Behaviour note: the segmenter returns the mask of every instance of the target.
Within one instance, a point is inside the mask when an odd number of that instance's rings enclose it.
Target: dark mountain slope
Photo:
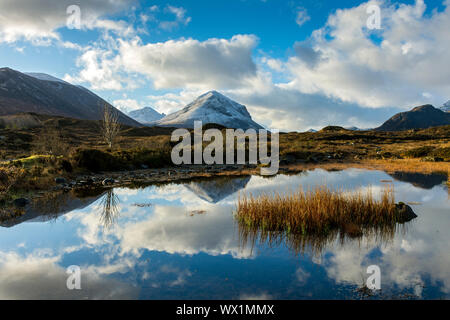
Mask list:
[[[7,68],[0,68],[0,115],[9,115],[24,112],[31,112],[39,114],[55,115],[88,120],[97,120],[101,119],[103,106],[108,103],[104,100],[87,89],[77,86],[75,86],[63,81],[44,80]],[[132,119],[116,109],[119,114],[119,119],[121,123],[132,126],[140,126],[140,123]]]
[[[416,107],[411,110],[406,112],[402,112],[395,115],[389,119],[379,127],[374,130],[381,131],[397,131],[413,129],[421,129],[439,126],[448,125],[450,124],[450,113],[444,112],[436,108],[431,105],[425,105]]]

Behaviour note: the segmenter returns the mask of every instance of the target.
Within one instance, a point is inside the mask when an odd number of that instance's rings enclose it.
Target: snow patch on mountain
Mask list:
[[[439,108],[443,111],[446,112],[450,112],[450,100],[448,101],[441,107]]]
[[[146,124],[159,120],[166,116],[164,113],[160,113],[150,107],[144,107],[144,108],[136,110],[134,110],[128,113],[129,116],[135,120],[141,123]]]
[[[194,128],[194,121],[202,121],[203,125],[210,123],[215,123],[230,128],[240,128],[246,130],[250,128],[257,129],[261,129],[264,127],[253,121],[246,107],[215,91],[209,91],[199,97],[179,111],[168,115],[160,120],[153,123],[153,125],[160,126],[165,126],[185,128]]]

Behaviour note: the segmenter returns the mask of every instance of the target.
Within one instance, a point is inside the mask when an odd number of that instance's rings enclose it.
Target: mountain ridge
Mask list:
[[[141,126],[141,124],[121,112],[96,94],[83,87],[73,85],[49,75],[41,73],[31,73],[31,75],[14,70],[10,68],[0,68],[0,115],[11,115],[23,112],[30,112],[41,114],[54,115],[87,120],[100,120],[102,116],[103,105],[108,105],[118,112],[119,116],[119,121],[123,124],[133,126]]]

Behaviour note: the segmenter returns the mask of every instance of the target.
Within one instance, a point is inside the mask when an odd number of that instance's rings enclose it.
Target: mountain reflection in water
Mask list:
[[[193,192],[195,195],[201,199],[211,203],[216,203],[238,191],[245,188],[247,184],[250,180],[251,176],[241,176],[235,177],[219,176],[219,177],[212,179],[197,180],[186,184],[186,188]]]
[[[443,173],[429,173],[427,174],[411,172],[396,172],[389,175],[396,180],[410,183],[414,186],[424,189],[431,189],[436,186],[442,184],[447,181],[447,176]]]

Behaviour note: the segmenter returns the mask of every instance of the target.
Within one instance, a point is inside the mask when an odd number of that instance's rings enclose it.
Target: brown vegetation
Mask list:
[[[250,241],[253,245],[257,241],[262,243],[267,242],[271,245],[277,245],[283,242],[296,253],[303,252],[307,247],[313,249],[314,253],[319,253],[325,245],[340,237],[342,241],[348,238],[359,238],[364,235],[373,236],[379,239],[390,240],[395,233],[398,224],[406,221],[398,208],[403,208],[403,204],[396,205],[392,186],[387,185],[383,191],[379,200],[375,200],[370,189],[366,192],[347,193],[342,190],[331,190],[324,186],[311,190],[302,190],[282,195],[277,193],[263,194],[257,197],[250,195],[241,195],[238,200],[235,216],[238,223],[241,242],[244,246]]]
[[[54,116],[32,114],[32,119],[37,125],[22,127],[8,127],[0,128],[0,166],[13,166],[27,170],[28,182],[22,185],[26,189],[46,188],[58,176],[68,177],[83,173],[167,167],[173,166],[170,157],[173,144],[169,139],[174,128],[143,127],[139,128],[126,126],[120,127],[120,134],[113,135],[114,149],[110,148],[113,144],[105,140],[102,134],[102,121],[80,120]],[[352,131],[337,127],[329,127],[317,133],[302,133],[292,132],[280,134],[280,158],[282,166],[288,166],[295,171],[320,167],[327,169],[340,169],[355,167],[384,170],[390,172],[401,171],[422,172],[426,173],[437,172],[450,173],[450,125],[428,129],[397,132]],[[259,168],[252,171],[248,169],[245,173],[258,172]],[[216,126],[208,125],[204,129]],[[225,128],[218,126],[221,131]],[[117,133],[117,128],[112,131]]]

